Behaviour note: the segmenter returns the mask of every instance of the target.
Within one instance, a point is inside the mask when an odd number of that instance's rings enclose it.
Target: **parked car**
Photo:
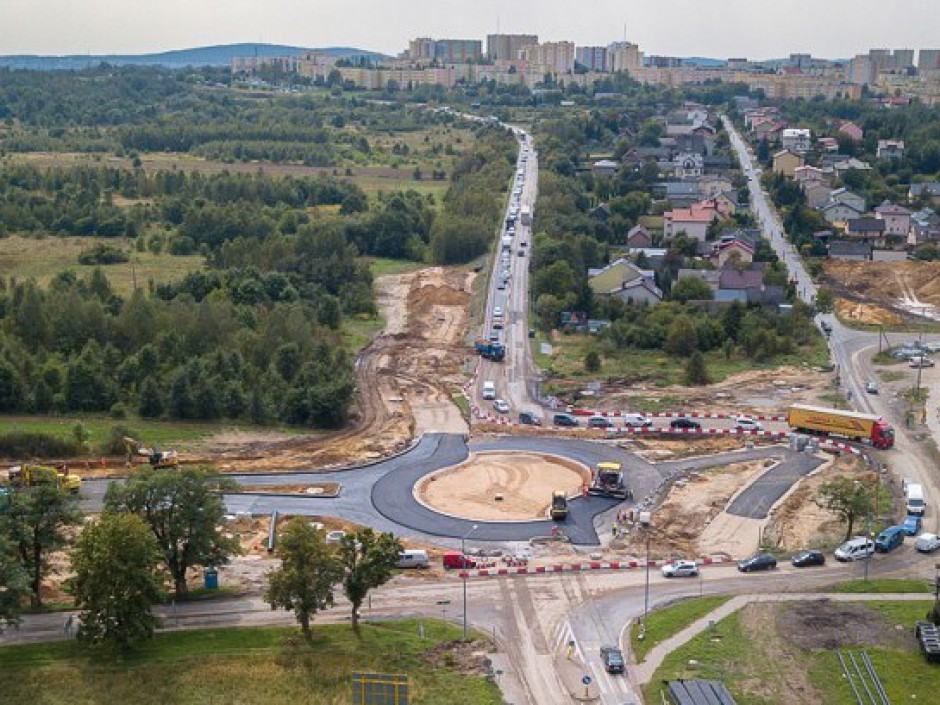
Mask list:
[[[496,399],[494,402],[494,408],[498,413],[502,413],[504,414],[509,412],[510,408],[509,403],[502,399]]]
[[[613,421],[603,416],[591,416],[587,422],[588,428],[610,428],[614,427]]]
[[[792,555],[791,562],[794,567],[799,567],[820,566],[825,564],[825,555],[820,550],[804,550]]]
[[[751,431],[764,431],[762,424],[759,421],[746,417],[738,417],[734,419],[734,430]]]
[[[623,415],[624,424],[625,426],[635,428],[644,428],[652,426],[653,424],[652,420],[643,414],[637,413],[628,413]]]
[[[879,390],[878,385],[873,381],[868,381],[865,389],[868,394],[878,394]]]
[[[911,368],[930,368],[935,366],[934,360],[923,356],[916,356],[910,358],[908,363]]]
[[[579,426],[578,419],[571,415],[566,413],[560,413],[553,416],[553,422],[555,426],[570,427],[575,427]]]
[[[674,418],[670,423],[670,428],[675,429],[701,429],[701,423],[693,419],[685,417]]]
[[[621,674],[625,672],[625,663],[622,652],[618,648],[609,646],[603,646],[600,650],[600,655],[606,671],[612,674]]]
[[[875,546],[873,541],[865,537],[856,537],[842,544],[834,553],[836,559],[842,562],[861,560],[869,557],[875,552]]]
[[[695,577],[699,575],[699,570],[695,561],[685,560],[680,560],[664,565],[661,570],[662,574],[665,578],[677,577]]]
[[[876,538],[874,545],[875,551],[885,553],[889,552],[903,544],[904,538],[906,532],[903,526],[891,526],[882,531]]]
[[[542,424],[541,419],[533,413],[524,411],[519,413],[519,422],[524,425],[541,426]]]
[[[921,530],[922,517],[915,515],[908,515],[901,526],[905,535],[910,536],[917,536]]]
[[[915,541],[914,546],[915,550],[922,553],[931,553],[940,548],[940,536],[932,533],[922,533]]]
[[[758,553],[738,562],[738,570],[745,573],[750,572],[775,569],[777,565],[777,561],[772,555],[765,553]]]

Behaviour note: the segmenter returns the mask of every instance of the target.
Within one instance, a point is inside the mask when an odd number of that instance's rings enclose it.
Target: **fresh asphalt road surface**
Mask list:
[[[788,458],[768,470],[736,497],[727,509],[727,513],[749,518],[762,519],[767,516],[771,507],[797,482],[821,465],[824,461],[816,456],[808,454],[791,453]]]
[[[475,442],[468,447],[462,436],[453,434],[425,434],[412,449],[396,457],[364,467],[322,472],[249,474],[229,476],[249,491],[224,495],[228,512],[262,515],[275,511],[287,515],[336,517],[416,540],[434,538],[440,543],[452,546],[475,525],[474,541],[519,542],[550,535],[556,523],[549,520],[510,522],[473,521],[441,514],[416,501],[413,488],[423,476],[465,461],[470,451],[492,450],[547,453],[574,460],[592,468],[602,461],[619,462],[623,468],[626,481],[639,503],[649,502],[664,481],[685,471],[760,458],[781,457],[783,461],[735,500],[733,513],[761,517],[797,481],[820,463],[814,457],[793,453],[780,446],[758,448],[655,465],[613,444],[564,438],[538,437],[508,437]],[[635,502],[587,496],[571,500],[568,519],[561,527],[575,545],[599,545],[598,528],[606,525],[615,509],[630,508]],[[251,488],[324,482],[339,482],[342,490],[336,498],[272,492],[251,492]],[[100,511],[109,480],[86,480],[82,489],[83,509],[90,512]]]

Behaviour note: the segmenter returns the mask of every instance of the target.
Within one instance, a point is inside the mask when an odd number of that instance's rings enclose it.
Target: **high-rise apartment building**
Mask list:
[[[409,41],[408,58],[414,60],[429,60],[434,58],[435,48],[435,40],[431,38],[417,38]]]
[[[607,49],[607,70],[611,72],[627,72],[635,70],[643,66],[643,55],[639,50],[638,45],[626,41],[622,42],[615,42],[609,45]]]
[[[542,72],[556,74],[567,74],[573,71],[575,59],[575,47],[572,42],[564,41],[548,42],[526,46],[519,51],[519,58],[525,61],[531,66]]]
[[[607,71],[607,48],[600,46],[587,46],[585,47],[577,47],[576,52],[576,60],[578,64],[591,71]]]
[[[940,70],[940,49],[921,49],[919,53],[918,62],[917,66],[920,71],[933,71]]]
[[[478,40],[448,39],[437,40],[434,45],[434,58],[449,63],[465,63],[478,60],[482,58],[482,42]]]
[[[516,60],[520,51],[527,46],[537,45],[539,40],[537,35],[519,34],[493,34],[487,36],[487,49],[486,54],[489,59],[495,60]]]

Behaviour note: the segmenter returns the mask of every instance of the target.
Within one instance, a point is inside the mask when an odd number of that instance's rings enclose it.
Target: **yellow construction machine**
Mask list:
[[[74,494],[78,494],[83,480],[79,475],[68,472],[67,466],[54,467],[38,465],[23,465],[10,468],[8,475],[9,483],[11,488],[31,487],[43,484],[56,484]]]
[[[136,458],[143,458],[147,460],[138,460],[135,462],[148,462],[153,468],[169,468],[179,465],[179,459],[176,451],[162,451],[157,448],[149,448],[144,446],[138,441],[129,437],[124,437],[123,440],[125,448],[127,452],[127,460],[128,464],[134,463]]]

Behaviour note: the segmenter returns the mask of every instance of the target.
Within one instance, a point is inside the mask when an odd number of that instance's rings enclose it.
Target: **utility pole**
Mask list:
[[[468,578],[467,569],[465,541],[478,527],[475,523],[461,538],[461,566],[463,570],[462,580],[463,584],[462,589],[463,603],[462,607],[463,615],[462,619],[463,633],[463,638],[466,642],[468,633],[467,616],[467,582]]]
[[[639,521],[645,532],[646,536],[645,582],[644,601],[643,630],[644,635],[649,611],[650,583],[650,552],[652,521],[652,513],[648,511],[641,511],[639,517]]]

